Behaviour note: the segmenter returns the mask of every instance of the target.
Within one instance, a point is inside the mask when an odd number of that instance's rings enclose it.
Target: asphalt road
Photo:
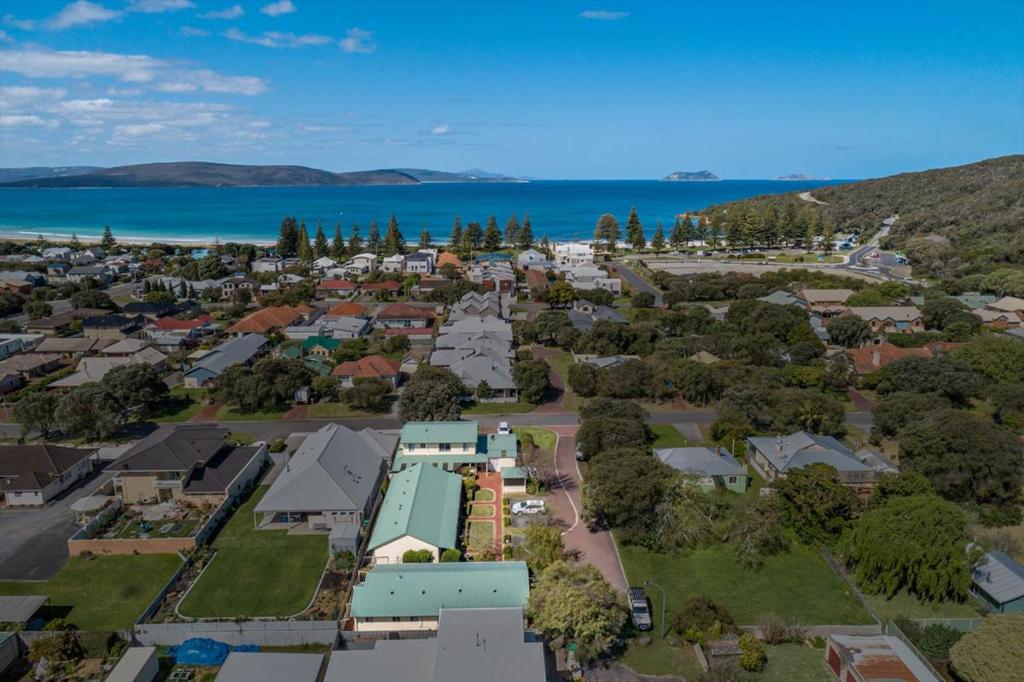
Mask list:
[[[663,303],[662,296],[662,292],[652,285],[631,269],[621,262],[617,262],[614,266],[618,274],[620,274],[630,287],[638,291],[644,291],[652,294],[655,300],[654,305],[659,308]]]

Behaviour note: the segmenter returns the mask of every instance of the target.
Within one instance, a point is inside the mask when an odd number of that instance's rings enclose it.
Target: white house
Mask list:
[[[259,273],[277,272],[283,269],[281,258],[273,257],[265,257],[255,260],[252,264],[252,271]]]
[[[400,273],[404,271],[405,265],[405,256],[401,254],[395,254],[384,258],[382,262],[381,269],[383,272],[392,273]]]
[[[594,252],[593,248],[590,244],[576,243],[568,243],[566,244],[557,244],[555,247],[556,264],[561,265],[577,266],[582,265],[592,265],[594,261]]]
[[[349,259],[341,268],[341,275],[346,276],[364,274],[377,270],[377,256],[372,253],[361,253]]]
[[[317,272],[322,273],[335,267],[338,265],[337,261],[327,256],[322,256],[313,261],[312,267]]]
[[[86,477],[91,472],[96,449],[79,449],[47,444],[37,445],[16,445],[0,446],[0,501],[9,506],[40,506]]]

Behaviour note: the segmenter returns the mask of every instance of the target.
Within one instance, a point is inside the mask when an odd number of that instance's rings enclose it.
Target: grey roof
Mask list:
[[[256,507],[257,512],[280,512],[361,511],[366,508],[368,499],[375,493],[382,472],[388,463],[398,441],[397,436],[387,435],[369,428],[358,432],[338,424],[332,423],[307,436]]]
[[[279,682],[283,680],[290,682],[316,682],[323,662],[323,654],[301,653],[254,652],[240,652],[234,651],[229,654],[216,677],[216,682]]]
[[[324,328],[328,330],[358,334],[366,330],[369,325],[369,321],[365,318],[352,316],[341,316],[322,320]]]
[[[503,344],[496,347],[489,343],[480,343],[452,348],[442,348],[434,351],[430,357],[430,365],[438,367],[447,367],[469,358],[478,357],[486,357],[496,364],[507,365],[514,356],[514,352],[509,345]]]
[[[107,470],[122,471],[180,471],[185,470],[198,463],[209,461],[224,446],[230,429],[220,427],[201,425],[175,425],[160,427],[137,443],[109,466]]]
[[[482,316],[503,317],[503,310],[501,302],[501,294],[497,292],[487,292],[483,293],[469,292],[453,305],[448,319],[454,321],[473,316]]]
[[[25,595],[21,596],[0,596],[0,622],[19,623],[24,623],[30,620],[34,613],[49,600],[49,596],[37,595]]]
[[[655,452],[661,461],[679,471],[690,474],[709,476],[723,476],[744,475],[748,474],[745,467],[734,458],[727,450],[723,449],[718,453],[710,447],[680,447],[676,448],[657,449]]]
[[[218,375],[229,366],[246,362],[263,349],[267,342],[263,335],[252,333],[230,339],[216,347],[197,361],[186,375],[196,369],[204,369],[214,375]]]
[[[440,333],[435,340],[435,349],[450,349],[467,348],[479,350],[488,349],[501,352],[511,348],[512,339],[499,332],[481,331],[482,332]]]
[[[620,324],[628,324],[628,320],[621,314],[612,307],[601,305],[593,306],[593,312],[587,312],[574,308],[567,311],[570,322],[574,328],[583,331],[589,330],[597,320],[609,321]]]
[[[626,355],[611,355],[609,356],[592,356],[581,359],[578,355],[578,360],[598,368],[604,368],[613,367],[624,363],[630,360],[637,360],[640,356]]]
[[[135,353],[152,345],[150,341],[143,339],[128,338],[122,339],[100,351],[103,355],[126,355]]]
[[[68,274],[72,276],[86,276],[103,275],[109,273],[108,267],[104,265],[99,265],[95,266],[76,266],[71,268]]]
[[[751,437],[746,440],[770,461],[774,468],[781,473],[815,463],[823,463],[832,466],[839,472],[868,472],[876,470],[866,464],[854,453],[834,437],[811,434],[800,430],[787,436],[773,437]]]
[[[496,361],[489,357],[482,355],[478,355],[454,362],[448,367],[451,372],[461,379],[467,387],[474,388],[485,381],[489,384],[491,388],[503,390],[515,388],[516,385],[513,378],[511,364],[508,360],[501,362]]]
[[[183,488],[184,494],[224,493],[247,466],[262,450],[262,445],[224,448],[215,454],[201,466],[197,466],[191,473]]]
[[[431,639],[393,640],[377,640],[372,649],[354,649],[333,652],[324,682],[347,682],[351,680],[372,680],[376,682],[405,682],[412,680],[439,682],[542,682],[546,679],[544,644],[523,631],[523,616],[521,608],[486,608],[482,609],[440,609],[437,638]]]
[[[975,584],[999,604],[1005,604],[1024,597],[1024,568],[1009,556],[997,550],[993,550],[988,552],[972,570],[972,578]]]
[[[787,291],[780,290],[756,299],[760,301],[778,305],[793,305],[802,306],[801,301]]]

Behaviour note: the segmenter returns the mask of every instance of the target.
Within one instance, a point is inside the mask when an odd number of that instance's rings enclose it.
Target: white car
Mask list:
[[[525,500],[511,504],[511,512],[514,514],[526,514],[530,515],[543,512],[545,508],[545,504],[543,500]]]
[[[497,434],[502,435],[506,435],[510,433],[510,427],[508,422],[502,421],[504,422],[500,422],[497,428]]]

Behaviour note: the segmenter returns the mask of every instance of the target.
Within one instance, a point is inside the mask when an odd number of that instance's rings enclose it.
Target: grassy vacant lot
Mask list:
[[[73,557],[52,580],[41,582],[0,582],[0,595],[49,595],[53,617],[63,617],[82,630],[108,630],[130,628],[182,563],[176,555],[127,555],[123,556],[102,556],[91,559]]]
[[[354,409],[350,408],[347,404],[339,402],[330,402],[326,403],[317,403],[309,405],[309,413],[311,418],[349,418],[375,416],[374,413]]]
[[[619,544],[621,559],[630,585],[643,585],[645,580],[654,580],[665,589],[668,599],[667,618],[670,623],[681,604],[691,596],[704,595],[726,606],[739,624],[757,624],[763,615],[772,614],[797,620],[804,624],[869,624],[873,621],[844,583],[812,548],[795,543],[789,552],[769,558],[759,571],[746,570],[735,561],[731,548],[721,545],[697,550],[681,557],[658,554],[642,548]],[[647,590],[651,599],[656,628],[660,628],[661,592],[654,586]]]
[[[182,614],[189,617],[285,617],[301,612],[312,598],[327,559],[327,544],[325,535],[289,535],[283,530],[255,530],[253,509],[269,488],[261,486],[235,512],[212,543],[218,554],[195,584],[180,608]]]
[[[939,618],[975,618],[982,617],[969,597],[964,603],[946,602],[931,603],[920,601],[915,597],[901,592],[889,600],[880,595],[866,595],[866,602],[884,619],[894,619],[900,616],[916,619]]]
[[[218,411],[216,421],[279,421],[287,411],[257,411],[249,413],[240,412],[238,406],[231,406],[225,405]]]
[[[514,414],[515,413],[527,413],[533,411],[537,406],[527,402],[501,403],[480,403],[474,402],[464,406],[462,412],[466,415]]]
[[[156,407],[149,417],[153,421],[161,423],[171,423],[188,421],[198,413],[204,406],[200,399],[191,395],[188,389],[175,388],[171,390],[168,396],[161,404]],[[193,391],[202,391],[202,389],[193,389]]]
[[[663,448],[684,447],[691,444],[675,427],[670,424],[651,424],[650,427],[655,437],[652,447],[656,449]]]

